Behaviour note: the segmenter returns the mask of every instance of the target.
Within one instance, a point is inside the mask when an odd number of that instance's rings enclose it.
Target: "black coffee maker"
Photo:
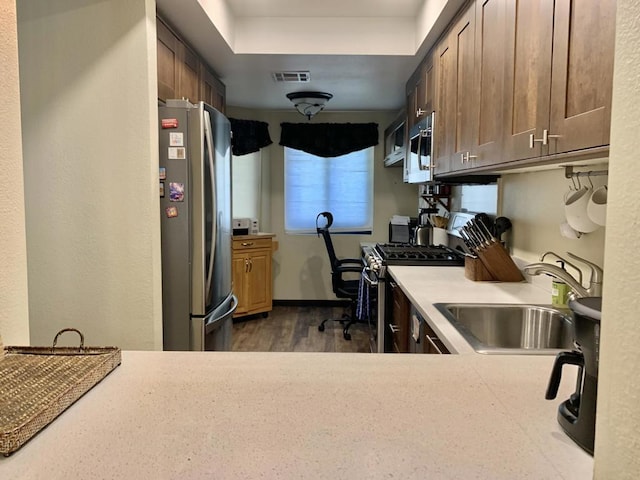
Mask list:
[[[572,312],[575,333],[574,342],[575,350],[559,353],[556,357],[545,398],[549,400],[556,398],[560,382],[563,365],[568,364],[579,366],[575,392],[559,406],[557,418],[560,425],[570,438],[575,441],[578,445],[592,455],[594,448],[598,369],[599,347],[601,312],[601,297],[589,297],[571,300],[568,305]]]

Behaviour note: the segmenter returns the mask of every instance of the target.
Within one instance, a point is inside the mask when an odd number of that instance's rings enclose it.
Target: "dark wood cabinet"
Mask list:
[[[407,101],[408,123],[409,129],[429,114],[435,110],[435,73],[432,55],[430,51],[425,57],[407,83]]]
[[[574,0],[542,0],[534,2],[521,1],[507,2],[505,43],[507,47],[505,78],[506,91],[505,100],[504,153],[507,160],[521,160],[608,145],[610,127],[615,28],[615,0],[606,0],[599,2],[586,2]]]
[[[448,32],[438,44],[436,49],[437,69],[435,133],[435,174],[451,172],[467,168],[475,157],[473,153],[477,120],[477,88],[474,70],[475,22],[475,9],[470,5],[461,13]]]
[[[200,96],[202,101],[212,106],[223,113],[225,113],[225,100],[226,90],[225,86],[208,68],[205,64],[201,64],[201,73],[200,86],[202,90]]]
[[[563,153],[586,148],[608,145],[610,132],[615,36],[616,6],[615,0],[600,0],[596,2],[586,2],[582,0],[556,0],[555,4],[551,93],[551,107],[549,129],[549,148],[549,154]]]
[[[410,323],[411,305],[409,300],[399,286],[393,282],[389,282],[389,287],[392,301],[391,310],[391,317],[385,326],[386,327],[385,338],[386,339],[385,352],[398,353],[409,353]]]
[[[557,160],[559,156],[577,160],[609,146],[615,29],[615,0],[605,0],[601,2],[583,2],[576,0],[542,0],[535,2],[520,0],[476,0],[465,5],[447,31],[437,42],[433,52],[435,72],[435,175],[452,176],[468,170],[475,171],[550,162],[550,158]]]
[[[423,320],[422,329],[422,336],[421,341],[424,342],[423,349],[423,353],[432,354],[450,354],[450,351],[448,349],[432,328],[431,328],[427,322]]]
[[[193,103],[203,101],[213,106],[224,113],[225,109],[225,86],[210,70],[200,57],[165,24],[161,19],[157,17],[157,65],[158,99],[164,101],[168,99],[185,98]]]
[[[504,106],[502,100],[505,95],[505,81],[506,45],[504,41],[506,30],[505,22],[506,6],[512,0],[477,0],[475,6],[475,44],[474,65],[475,85],[477,98],[475,114],[471,127],[475,133],[469,157],[475,156],[466,160],[466,166],[470,167],[475,166],[494,165],[503,161],[502,155],[504,131]]]
[[[179,92],[180,98],[185,98],[193,103],[202,100],[200,93],[200,62],[198,56],[188,47],[183,43],[181,49],[182,49],[181,62],[179,68],[180,75]]]
[[[158,20],[157,23],[157,68],[158,98],[164,100],[171,98],[177,98],[177,93],[179,90],[179,71],[181,42],[169,29],[164,23]]]

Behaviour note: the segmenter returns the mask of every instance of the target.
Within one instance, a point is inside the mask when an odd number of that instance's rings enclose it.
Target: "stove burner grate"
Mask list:
[[[462,254],[443,246],[418,246],[407,244],[377,244],[376,248],[383,260],[388,265],[414,265],[437,266],[459,266],[464,265],[464,258]]]

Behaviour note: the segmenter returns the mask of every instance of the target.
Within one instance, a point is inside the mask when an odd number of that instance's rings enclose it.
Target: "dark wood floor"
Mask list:
[[[344,340],[342,332],[343,326],[337,322],[326,322],[324,331],[320,332],[317,327],[324,318],[340,318],[344,312],[344,308],[326,307],[307,307],[275,306],[265,319],[261,315],[234,320],[232,351],[313,352],[355,352],[370,353],[368,326],[361,323],[352,325],[349,330],[352,337],[351,341]]]

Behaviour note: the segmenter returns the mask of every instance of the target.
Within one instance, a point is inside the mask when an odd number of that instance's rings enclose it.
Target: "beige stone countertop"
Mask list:
[[[422,355],[301,353],[185,352],[123,352],[120,366],[12,456],[0,459],[0,479],[103,479],[384,479],[584,479],[592,477],[593,459],[562,433],[555,419],[557,402],[543,400],[552,356]],[[575,383],[565,374],[558,398],[567,398]]]
[[[537,278],[536,283],[520,282],[511,283],[499,282],[472,281],[465,278],[463,267],[437,267],[391,266],[388,271],[419,312],[431,326],[438,336],[452,353],[477,355],[466,341],[434,305],[436,303],[514,303],[521,304],[526,303],[550,305],[552,293],[544,288],[545,278]]]

